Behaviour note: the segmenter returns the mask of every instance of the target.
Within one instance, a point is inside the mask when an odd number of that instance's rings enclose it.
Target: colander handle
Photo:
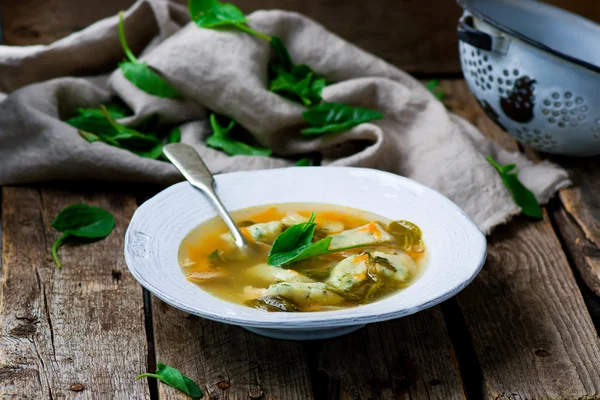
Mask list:
[[[459,40],[467,43],[479,49],[487,51],[496,51],[506,55],[508,48],[508,41],[503,37],[497,36],[493,36],[485,32],[478,30],[474,25],[473,15],[465,14],[459,21],[457,32]]]

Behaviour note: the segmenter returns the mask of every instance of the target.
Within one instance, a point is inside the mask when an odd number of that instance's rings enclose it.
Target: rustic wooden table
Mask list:
[[[536,221],[521,217],[495,231],[490,239],[488,261],[475,281],[456,297],[432,309],[394,321],[371,325],[345,337],[315,342],[293,342],[268,339],[234,327],[191,316],[169,306],[144,291],[127,271],[122,252],[124,231],[137,206],[160,187],[66,184],[5,187],[1,189],[2,283],[0,290],[0,396],[13,399],[182,399],[186,396],[152,380],[134,380],[140,372],[153,371],[157,360],[175,366],[202,386],[206,398],[217,399],[517,399],[600,399],[600,344],[596,327],[600,320],[600,212],[600,158],[574,159],[553,158],[570,171],[575,186],[561,191],[545,210],[543,220]],[[50,247],[59,234],[49,224],[62,207],[77,202],[101,206],[115,214],[118,226],[106,240],[83,246],[65,245],[60,252],[64,269],[57,271],[50,257]],[[519,146],[484,115],[460,78],[442,80],[446,105],[510,150],[525,151],[536,160],[541,156]],[[15,45],[49,41],[77,28],[51,18],[50,37],[44,37],[44,26],[7,7],[13,22],[6,35]],[[112,0],[106,14],[113,13],[126,1]],[[430,62],[413,64],[424,69],[436,67]],[[376,41],[360,43],[377,52]],[[409,61],[394,59],[399,66],[411,65]],[[91,14],[82,9],[84,23]],[[334,0],[322,2],[334,6]],[[454,13],[449,21],[455,25]]]

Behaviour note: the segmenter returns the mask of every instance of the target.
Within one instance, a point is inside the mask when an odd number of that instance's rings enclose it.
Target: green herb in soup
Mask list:
[[[179,258],[182,269],[188,279],[219,298],[268,312],[300,312],[333,310],[357,306],[382,299],[408,286],[419,277],[426,263],[426,251],[419,227],[408,221],[392,221],[380,216],[351,208],[314,204],[285,204],[250,208],[233,213],[234,218],[254,251],[247,253],[238,251],[232,236],[220,219],[213,219],[201,225],[189,234],[180,248]]]

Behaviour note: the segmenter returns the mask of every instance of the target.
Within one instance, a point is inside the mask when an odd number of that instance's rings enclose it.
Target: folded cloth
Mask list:
[[[195,147],[214,173],[293,166],[286,157],[318,152],[322,155],[322,165],[352,166],[382,169],[411,178],[439,191],[459,205],[485,233],[520,212],[497,173],[483,157],[489,154],[502,164],[517,163],[522,181],[542,203],[570,181],[565,171],[547,162],[534,164],[518,153],[511,153],[485,137],[469,123],[448,111],[431,93],[412,77],[380,59],[343,40],[315,22],[297,13],[280,11],[257,11],[248,16],[249,25],[265,34],[281,36],[296,64],[306,64],[333,83],[323,90],[323,100],[377,110],[385,116],[383,120],[362,124],[342,134],[308,137],[298,133],[304,125],[302,114],[304,107],[269,91],[267,72],[272,50],[266,41],[238,31],[201,29],[190,21],[185,8],[164,0],[139,0],[124,14],[127,38],[135,52],[142,50],[140,58],[165,77],[183,96],[185,100],[159,98],[141,91],[127,80],[116,66],[123,57],[117,34],[118,17],[107,18],[50,45],[19,48],[0,46],[0,91],[9,94],[0,104],[0,181],[1,185],[53,180],[93,180],[150,182],[170,184],[183,179],[168,162],[142,158],[128,151],[99,142],[89,143],[80,137],[76,129],[63,122],[79,107],[92,107],[118,96],[134,111],[134,115],[119,121],[131,125],[155,114],[161,122],[180,125],[183,142]],[[230,156],[206,146],[204,141],[211,132],[207,120],[207,109],[231,117],[251,132],[259,143],[272,149],[278,157]]]

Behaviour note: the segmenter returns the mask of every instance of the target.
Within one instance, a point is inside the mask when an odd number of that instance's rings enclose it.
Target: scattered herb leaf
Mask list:
[[[165,144],[175,143],[179,143],[181,140],[181,132],[179,127],[174,127],[169,131]]]
[[[418,226],[408,221],[402,220],[397,221],[392,221],[388,226],[387,231],[395,238],[398,245],[402,250],[409,251],[420,252],[424,250],[424,244],[422,240],[422,232]]]
[[[307,106],[317,105],[321,102],[321,94],[323,89],[327,83],[325,79],[317,76],[308,66],[303,64],[294,66],[288,71],[277,65],[271,68],[275,77],[270,83],[270,91],[278,94],[291,100],[299,102]]]
[[[440,83],[439,80],[430,80],[425,86],[428,90],[436,96],[440,101],[444,99],[445,95],[443,91],[439,86]]]
[[[144,377],[155,378],[168,385],[184,393],[193,398],[199,398],[203,396],[202,391],[193,380],[181,374],[181,372],[175,368],[157,361],[157,369],[155,373],[145,373],[138,376],[136,380]]]
[[[75,111],[77,115],[65,121],[67,123],[81,131],[92,133],[97,136],[100,135],[112,135],[114,131],[112,126],[105,117],[101,109],[97,108],[80,108]],[[107,113],[114,119],[122,118],[130,115],[129,109],[117,103],[106,105]]]
[[[119,12],[119,38],[124,52],[128,60],[120,63],[119,67],[127,79],[137,87],[147,93],[158,97],[167,98],[179,98],[180,94],[166,81],[148,68],[147,64],[138,60],[130,49],[126,40],[124,28],[123,12]]]
[[[111,139],[118,142],[122,147],[125,143],[134,147],[141,146],[139,147],[149,146],[153,147],[160,143],[156,136],[139,132],[136,130],[125,126],[116,122],[112,116],[108,112],[105,106],[101,104],[100,108],[105,117],[113,128],[114,130],[114,134]]]
[[[250,307],[270,312],[295,312],[300,311],[299,307],[293,302],[281,296],[265,296],[263,297],[247,301],[244,304]]]
[[[274,66],[278,66],[286,71],[291,71],[294,65],[292,61],[288,51],[284,43],[279,36],[271,36],[271,45],[274,51],[275,55],[275,60],[271,63],[273,67]]]
[[[255,30],[249,27],[245,16],[239,8],[232,4],[228,3],[222,3],[216,0],[188,0],[188,7],[191,18],[200,28],[221,28],[232,27],[271,42],[271,37]]]
[[[312,126],[301,131],[306,135],[332,133],[346,131],[360,124],[374,120],[382,119],[383,115],[379,112],[367,109],[354,107],[338,103],[324,103],[303,112],[303,117]]]
[[[181,134],[179,127],[173,127],[167,131],[158,127],[158,117],[154,114],[142,122],[136,129],[130,128],[118,123],[115,119],[127,116],[127,110],[114,105],[107,106],[102,105],[98,108],[77,109],[78,115],[66,121],[71,125],[78,128],[80,136],[91,143],[99,141],[110,145],[128,150],[142,157],[154,159],[165,159],[162,150],[163,145],[169,143],[180,142]]]
[[[353,246],[342,248],[337,248],[334,250],[328,250],[332,237],[327,237],[316,242],[312,242],[316,227],[316,223],[314,223],[315,213],[312,213],[308,221],[303,223],[293,225],[277,236],[269,253],[267,264],[274,266],[280,266],[288,263],[295,262],[320,255],[346,250],[358,246]]]
[[[311,160],[308,158],[303,158],[299,160],[298,160],[295,165],[298,166],[310,166],[311,164]]]
[[[210,264],[215,265],[219,264],[223,261],[218,249],[216,249],[208,255],[208,259]]]
[[[504,184],[510,192],[515,203],[522,209],[523,213],[531,217],[538,218],[542,218],[542,209],[537,201],[534,194],[530,190],[526,188],[518,178],[518,172],[511,172],[516,168],[516,164],[510,164],[503,166],[499,165],[491,156],[486,156],[486,160],[498,171]]]
[[[233,131],[236,126],[236,122],[231,120],[224,126],[221,125],[218,120],[216,114],[211,114],[210,119],[210,123],[213,133],[207,140],[206,143],[209,146],[223,151],[230,156],[240,155],[257,156],[263,156],[268,157],[273,153],[270,149],[252,145],[237,139],[242,138],[248,141],[251,139],[251,135],[244,129],[238,129],[237,137],[233,135]]]
[[[62,210],[56,217],[51,225],[55,229],[64,234],[55,241],[52,247],[52,256],[58,268],[62,267],[57,255],[57,251],[64,241],[70,237],[76,237],[94,239],[101,239],[107,237],[112,231],[115,225],[115,218],[107,211],[98,207],[93,207],[83,204],[73,204]]]

